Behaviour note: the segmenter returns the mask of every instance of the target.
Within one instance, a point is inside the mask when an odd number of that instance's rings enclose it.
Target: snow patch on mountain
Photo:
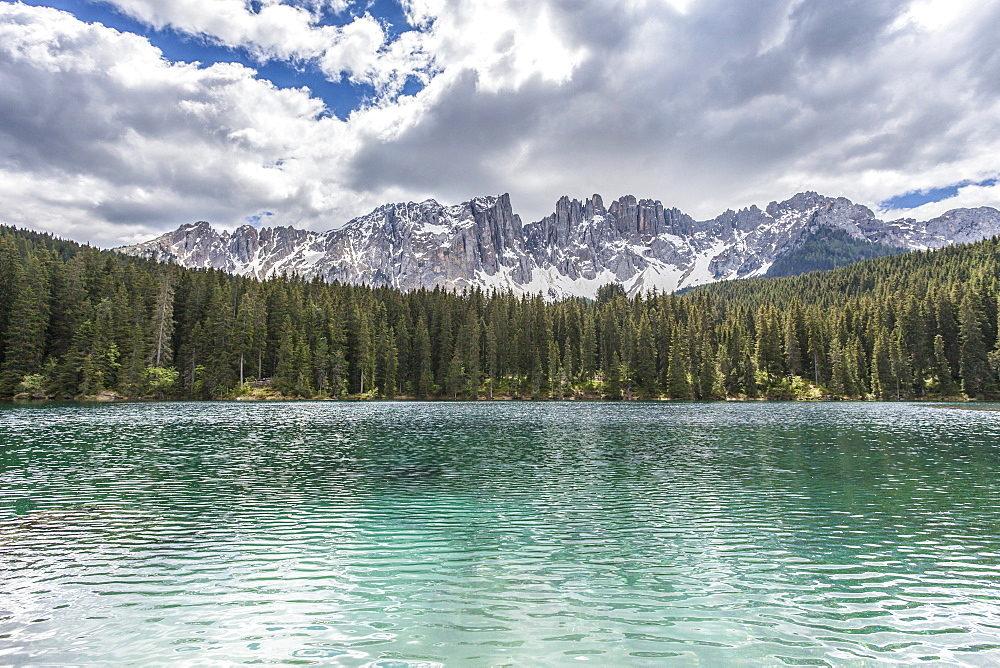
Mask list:
[[[461,204],[446,206],[432,200],[384,205],[336,230],[319,233],[286,227],[256,229],[245,225],[232,232],[218,231],[205,222],[184,225],[154,240],[119,249],[124,252],[196,268],[210,268],[258,278],[287,274],[410,290],[424,288],[503,290],[555,299],[572,296],[595,297],[600,286],[613,282],[622,285],[630,295],[655,290],[666,292],[723,280],[764,275],[776,259],[791,251],[820,229],[842,230],[852,237],[911,250],[935,248],[1000,235],[1000,212],[993,208],[957,209],[924,223],[909,219],[886,222],[876,219],[869,207],[807,191],[782,202],[725,212],[710,220],[697,221],[675,208],[665,208],[659,201],[623,196],[606,207],[599,194],[583,200],[560,197],[551,215],[527,225],[512,210],[509,195],[477,197]]]

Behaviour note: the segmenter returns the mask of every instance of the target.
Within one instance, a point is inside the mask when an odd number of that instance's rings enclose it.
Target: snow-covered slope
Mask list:
[[[658,201],[625,196],[606,206],[599,194],[581,201],[564,197],[556,203],[554,214],[524,226],[512,209],[509,196],[479,197],[459,205],[444,206],[434,201],[384,205],[336,230],[320,233],[286,227],[259,229],[244,225],[233,232],[216,231],[205,221],[185,226],[151,241],[119,249],[127,253],[173,262],[187,267],[212,268],[260,278],[287,273],[357,284],[386,285],[408,290],[422,287],[508,289],[519,294],[542,294],[549,298],[596,295],[598,287],[613,282],[623,285],[629,294],[651,290],[670,291],[725,279],[762,276],[776,259],[794,249],[820,228],[842,230],[854,238],[909,249],[935,248],[1000,235],[1000,212],[993,208],[956,209],[925,223],[908,219],[886,222],[876,219],[871,210],[843,198],[829,198],[807,191],[782,202],[724,213],[710,220],[697,221],[675,208],[666,208]]]

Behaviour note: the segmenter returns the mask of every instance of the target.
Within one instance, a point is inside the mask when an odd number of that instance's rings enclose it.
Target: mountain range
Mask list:
[[[383,205],[335,230],[316,232],[286,227],[258,228],[246,224],[231,232],[216,230],[207,222],[187,224],[148,242],[120,248],[121,252],[197,268],[210,268],[260,278],[281,274],[322,277],[328,281],[396,287],[405,290],[440,287],[450,290],[472,288],[510,290],[517,294],[540,294],[551,299],[574,296],[593,297],[601,285],[619,283],[630,295],[655,289],[668,292],[722,280],[760,276],[809,242],[820,243],[834,233],[859,244],[892,252],[936,248],[1000,235],[1000,210],[988,207],[955,209],[923,223],[910,218],[883,222],[868,208],[845,199],[804,192],[784,201],[724,213],[701,222],[677,209],[664,207],[660,201],[624,196],[606,206],[598,194],[582,200],[561,197],[552,214],[526,225],[512,209],[509,195],[479,197],[450,207],[431,200]]]

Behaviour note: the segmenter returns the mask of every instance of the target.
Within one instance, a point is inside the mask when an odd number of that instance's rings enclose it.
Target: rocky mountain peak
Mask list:
[[[822,229],[842,230],[853,238],[905,248],[934,248],[1000,234],[1000,212],[992,208],[956,209],[925,223],[904,219],[887,223],[877,219],[870,209],[842,197],[830,198],[811,191],[759,208],[755,205],[700,222],[658,200],[626,195],[613,200],[608,208],[598,193],[582,200],[559,197],[550,215],[525,225],[513,209],[509,195],[483,196],[449,207],[432,200],[385,204],[337,229],[322,233],[283,227],[257,229],[245,224],[231,233],[216,231],[205,221],[185,225],[152,241],[121,249],[125,252],[194,267],[211,267],[260,278],[279,273],[318,275],[326,279],[410,289],[435,287],[501,289],[550,297],[594,296],[599,286],[616,281],[631,294],[652,289],[669,291],[724,279],[762,276],[776,259],[791,252]]]

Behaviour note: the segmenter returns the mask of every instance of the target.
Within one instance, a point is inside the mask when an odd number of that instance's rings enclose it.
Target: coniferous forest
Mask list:
[[[407,292],[285,277],[260,281],[209,270],[189,270],[67,242],[42,234],[0,227],[0,397],[30,399],[108,398],[159,399],[281,398],[572,399],[863,398],[867,399],[972,398],[989,399],[998,397],[997,317],[1000,240],[880,258],[829,271],[794,277],[718,283],[680,295],[651,294],[628,298],[619,286],[602,287],[596,300],[573,299],[550,303],[536,297],[435,290]]]

